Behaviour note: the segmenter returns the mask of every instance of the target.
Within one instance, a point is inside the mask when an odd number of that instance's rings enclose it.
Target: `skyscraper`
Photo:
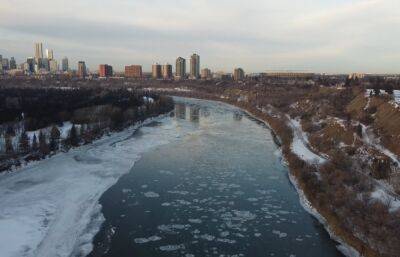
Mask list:
[[[53,60],[54,59],[53,50],[51,49],[46,49],[46,56],[48,60]]]
[[[58,64],[56,60],[53,59],[49,61],[50,71],[52,73],[57,73],[59,69],[59,68]]]
[[[66,57],[65,56],[62,60],[62,70],[63,72],[67,72],[69,69],[68,58]]]
[[[16,61],[14,57],[11,57],[10,62],[10,68],[11,70],[16,69],[17,69]]]
[[[234,79],[235,81],[239,81],[244,80],[245,76],[245,74],[242,68],[236,68],[234,71]]]
[[[198,79],[200,75],[200,56],[196,54],[194,54],[191,56],[190,63],[190,75],[191,79]]]
[[[103,65],[99,65],[99,76],[102,77],[109,77],[113,76],[113,70],[112,66],[111,66],[107,64],[101,64]]]
[[[158,79],[162,78],[162,70],[161,65],[157,63],[157,64],[152,65],[152,78],[154,79]]]
[[[2,62],[2,55],[0,55],[0,75],[3,71]]]
[[[85,78],[87,74],[87,72],[86,65],[84,61],[79,61],[78,64],[78,69],[77,73],[78,77],[83,78]]]
[[[9,59],[7,58],[3,58],[2,61],[2,67],[4,71],[9,70]]]
[[[35,43],[35,58],[36,60],[44,58],[43,57],[43,50],[42,43]]]
[[[186,60],[184,58],[180,57],[178,57],[176,61],[176,77],[180,78],[181,79],[185,78],[186,74]]]
[[[27,64],[27,71],[33,73],[35,70],[35,61],[33,57],[29,57],[26,62]]]
[[[162,74],[164,79],[171,79],[172,77],[172,65],[168,64],[166,64],[162,66]]]

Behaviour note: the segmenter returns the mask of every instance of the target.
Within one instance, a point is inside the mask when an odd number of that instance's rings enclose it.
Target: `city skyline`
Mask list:
[[[231,71],[239,65],[249,72],[261,72],[267,70],[297,70],[317,72],[338,73],[362,72],[367,73],[398,73],[400,69],[400,52],[397,45],[400,37],[396,31],[400,24],[396,11],[400,5],[399,1],[387,0],[314,1],[308,0],[294,1],[262,1],[250,0],[244,7],[242,1],[235,1],[188,1],[172,4],[157,0],[149,2],[140,0],[132,2],[122,1],[107,2],[102,6],[91,0],[83,2],[50,1],[30,2],[19,0],[0,0],[4,3],[0,12],[0,53],[4,56],[14,56],[19,63],[32,55],[31,46],[33,42],[46,42],[46,48],[55,50],[55,59],[59,60],[64,56],[70,57],[70,62],[74,67],[79,60],[85,60],[89,69],[95,70],[99,63],[110,63],[116,70],[123,71],[125,65],[132,63],[141,63],[147,72],[156,59],[160,63],[173,63],[177,56],[184,56],[187,60],[192,52],[198,52],[211,70]],[[25,17],[21,21],[14,17]]]

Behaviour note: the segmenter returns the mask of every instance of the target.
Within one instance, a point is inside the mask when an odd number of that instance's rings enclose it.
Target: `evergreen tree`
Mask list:
[[[29,152],[30,150],[30,142],[29,138],[24,130],[21,135],[20,135],[18,147],[19,147],[19,152],[25,154]]]
[[[7,154],[13,154],[14,152],[14,148],[12,142],[12,137],[9,135],[7,135],[5,139],[5,149]]]
[[[39,137],[39,149],[40,153],[44,154],[42,155],[46,155],[50,152],[49,150],[49,146],[48,146],[45,134],[41,131],[40,130]]]
[[[38,144],[36,134],[34,134],[32,142],[32,147],[31,147],[34,152],[38,151]]]
[[[59,129],[58,130],[57,126],[53,126],[51,130],[50,137],[50,149],[51,151],[55,151],[59,149],[59,145],[60,135],[61,135]]]
[[[69,133],[68,141],[70,145],[76,147],[74,146],[78,146],[80,141],[75,124],[73,124]]]

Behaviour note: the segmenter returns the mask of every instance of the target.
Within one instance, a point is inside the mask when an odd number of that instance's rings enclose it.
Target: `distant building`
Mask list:
[[[125,66],[125,77],[130,78],[142,78],[143,76],[142,70],[142,66],[140,65],[131,65],[129,66]]]
[[[232,78],[231,74],[220,71],[217,72],[216,71],[213,75],[213,78],[219,80],[228,81],[232,79]]]
[[[51,49],[46,49],[46,56],[49,61],[53,60],[54,58],[53,50]]]
[[[205,68],[201,70],[201,78],[204,79],[211,79],[212,77],[211,70],[207,68]]]
[[[315,75],[314,73],[298,72],[289,72],[283,71],[285,72],[268,72],[264,73],[264,76],[268,78],[277,78],[294,79],[310,79],[314,77]]]
[[[11,57],[9,65],[10,65],[10,69],[13,69],[11,70],[16,69],[17,69],[17,66],[16,61],[14,57]]]
[[[353,73],[349,75],[349,79],[363,79],[365,76],[365,74],[361,73]]]
[[[27,57],[26,65],[27,63],[26,71],[33,73],[35,72],[35,61],[33,57],[29,57],[28,59]]]
[[[43,48],[42,43],[35,43],[35,58],[36,60],[44,58],[43,57]]]
[[[5,71],[10,69],[9,60],[8,58],[2,58],[2,69]]]
[[[162,66],[162,75],[164,79],[171,79],[173,75],[172,69],[172,65],[168,64],[166,64]]]
[[[64,57],[62,60],[62,70],[63,72],[67,72],[69,69],[69,62],[67,57]]]
[[[198,79],[200,76],[200,56],[196,54],[193,54],[190,59],[190,78],[193,79]]]
[[[84,61],[79,61],[78,64],[77,76],[81,78],[85,78],[87,75],[87,70],[86,65]]]
[[[180,57],[178,57],[176,61],[176,77],[182,79],[186,77],[186,60],[184,58]]]
[[[162,66],[159,64],[156,64],[152,65],[152,78],[155,79],[161,79],[162,77]]]
[[[47,71],[50,71],[50,64],[49,59],[45,58],[42,58],[41,61],[41,67],[39,67]]]
[[[52,59],[53,60],[49,60],[50,72],[53,73],[57,73],[59,69],[58,64],[56,60]]]
[[[3,71],[2,62],[2,58],[3,60],[2,55],[0,55],[0,73],[1,75]]]
[[[111,66],[107,64],[103,64],[99,65],[99,76],[102,77],[109,77],[113,76],[113,70],[112,66]]]
[[[234,80],[236,81],[240,81],[244,80],[245,76],[244,70],[241,68],[236,68],[234,71]]]

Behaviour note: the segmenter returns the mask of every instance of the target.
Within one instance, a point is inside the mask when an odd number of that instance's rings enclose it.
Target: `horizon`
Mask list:
[[[130,2],[121,0],[99,4],[93,0],[72,3],[61,0],[54,1],[28,2],[20,0],[0,0],[3,4],[0,13],[0,54],[7,58],[14,57],[19,64],[34,54],[34,42],[43,42],[43,49],[53,49],[56,60],[60,62],[64,55],[68,57],[71,67],[76,67],[79,60],[83,60],[91,71],[97,71],[99,64],[110,64],[117,71],[123,71],[124,66],[134,64],[142,65],[144,72],[149,72],[153,63],[170,63],[174,65],[177,57],[181,56],[186,59],[195,52],[201,56],[201,68],[209,68],[213,71],[232,72],[235,67],[241,67],[248,73],[257,73],[269,70],[299,70],[307,72],[334,74],[364,73],[369,74],[398,74],[400,70],[400,53],[396,44],[400,39],[400,35],[394,31],[400,24],[400,20],[396,12],[400,3],[393,0],[359,0],[343,1],[323,0],[319,1],[303,0],[295,2],[284,0],[279,2],[271,1],[250,0],[245,6],[239,1],[229,1],[223,0],[185,1],[175,0],[173,4],[159,0]],[[18,20],[14,17],[25,17]]]

